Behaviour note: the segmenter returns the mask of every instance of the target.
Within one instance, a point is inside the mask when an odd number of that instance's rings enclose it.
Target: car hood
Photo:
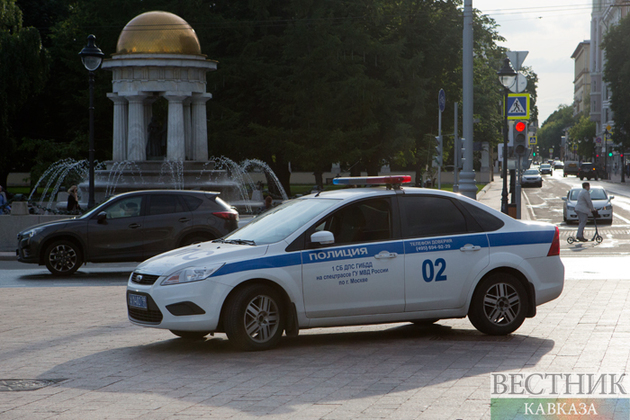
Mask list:
[[[610,199],[605,199],[603,200],[592,200],[593,206],[597,209],[607,206],[612,204]],[[575,207],[577,204],[577,200],[566,200],[567,206]]]
[[[42,223],[35,225],[30,226],[27,228],[22,230],[20,233],[21,234],[30,230],[37,228],[59,227],[67,224],[84,222],[86,221],[77,217],[73,217],[71,218],[63,219]]]
[[[135,271],[147,274],[158,275],[167,275],[185,268],[194,266],[201,267],[223,262],[227,263],[237,260],[247,260],[260,257],[266,254],[268,249],[267,245],[256,246],[246,245],[240,245],[216,242],[204,242],[206,243],[192,245],[163,253],[149,259],[138,265]]]

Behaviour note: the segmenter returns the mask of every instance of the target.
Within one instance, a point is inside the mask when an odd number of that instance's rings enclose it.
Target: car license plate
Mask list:
[[[147,300],[146,296],[141,295],[129,294],[128,297],[128,303],[130,307],[132,307],[141,309],[146,310],[148,309]]]

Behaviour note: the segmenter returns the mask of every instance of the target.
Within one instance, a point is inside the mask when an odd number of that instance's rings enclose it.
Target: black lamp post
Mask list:
[[[94,106],[93,102],[94,94],[94,71],[98,69],[102,62],[104,54],[95,44],[95,35],[89,35],[87,39],[87,45],[83,48],[79,54],[83,64],[89,73],[89,190],[88,209],[93,208],[95,203],[94,194],[94,155],[95,151],[94,146]]]
[[[501,207],[501,211],[506,214],[508,213],[508,196],[507,177],[508,155],[508,106],[507,104],[508,100],[509,88],[514,84],[517,74],[512,67],[509,58],[506,57],[502,68],[497,73],[500,82],[504,87],[504,122],[503,133],[504,137],[503,148],[503,160],[502,169],[503,185]]]

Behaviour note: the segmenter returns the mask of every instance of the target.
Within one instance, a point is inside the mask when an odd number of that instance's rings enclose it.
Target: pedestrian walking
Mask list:
[[[0,184],[0,214],[9,213],[8,200],[7,196],[2,186]]]
[[[78,198],[78,189],[76,185],[72,185],[68,191],[67,211],[69,212],[76,213],[80,212],[81,209],[79,205]]]

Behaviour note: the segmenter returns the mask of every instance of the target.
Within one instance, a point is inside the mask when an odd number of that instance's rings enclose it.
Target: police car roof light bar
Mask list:
[[[333,184],[336,185],[398,185],[411,182],[411,175],[393,175],[391,176],[379,176],[357,177],[339,177],[333,179]]]

